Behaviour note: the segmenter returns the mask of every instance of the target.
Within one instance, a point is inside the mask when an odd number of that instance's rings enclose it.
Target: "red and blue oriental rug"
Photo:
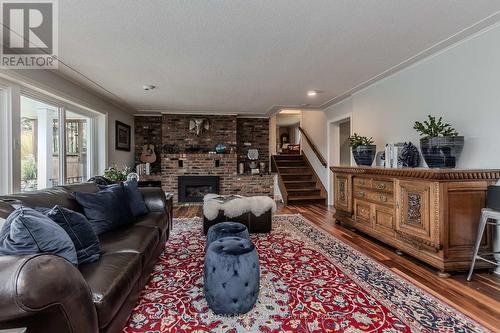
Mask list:
[[[207,306],[203,293],[203,271],[205,238],[202,233],[202,220],[198,218],[192,219],[175,219],[175,225],[165,251],[161,256],[147,285],[123,332],[281,332],[489,332],[477,323],[338,239],[318,228],[300,215],[276,215],[271,234],[252,235],[252,239],[257,246],[261,268],[261,288],[258,303],[250,313],[236,317],[224,317],[213,314]]]

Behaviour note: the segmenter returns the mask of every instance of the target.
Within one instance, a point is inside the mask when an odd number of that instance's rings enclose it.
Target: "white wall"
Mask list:
[[[327,145],[327,117],[324,111],[318,111],[308,110],[302,112],[302,117],[301,126],[306,132],[312,141],[316,146],[325,159],[327,159],[328,146]],[[306,140],[302,138],[301,143],[303,152],[307,157],[318,176],[325,187],[328,188],[328,175],[329,169],[321,164],[309,145]]]
[[[332,119],[344,114],[352,113],[353,131],[361,135],[374,138],[379,150],[383,150],[383,145],[388,142],[412,141],[415,145],[419,146],[419,136],[412,127],[416,120],[424,120],[428,114],[441,116],[458,130],[460,134],[465,136],[465,147],[456,167],[469,168],[500,168],[500,162],[500,25],[492,29],[463,42],[374,84],[355,94],[349,99],[324,110],[327,118]]]
[[[89,108],[107,115],[107,142],[99,142],[99,145],[106,145],[107,157],[107,166],[115,164],[120,167],[125,165],[130,166],[134,166],[134,137],[133,133],[134,119],[132,115],[133,110],[127,110],[112,103],[96,95],[76,84],[48,70],[18,70],[14,71],[6,70],[0,70],[0,74],[8,79],[19,81],[45,91],[49,93],[85,107]],[[131,152],[119,151],[115,149],[115,121],[117,120],[132,126],[131,141]]]

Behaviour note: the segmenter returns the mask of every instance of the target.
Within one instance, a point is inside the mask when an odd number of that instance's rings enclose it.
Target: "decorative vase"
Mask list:
[[[425,161],[430,168],[455,168],[458,159],[463,149],[464,143],[464,136],[454,136],[452,137],[438,137],[422,138],[420,141],[420,148]]]
[[[221,143],[217,145],[216,144],[215,150],[217,154],[222,154],[226,153],[227,149],[226,145]]]
[[[357,165],[364,166],[371,166],[375,157],[376,151],[376,145],[361,145],[356,147],[352,147],[352,152]]]

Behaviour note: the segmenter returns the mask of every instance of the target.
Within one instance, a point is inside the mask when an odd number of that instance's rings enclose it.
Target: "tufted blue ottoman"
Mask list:
[[[204,268],[204,283],[205,295],[208,305],[216,314],[227,315],[244,314],[252,309],[257,300],[260,286],[260,271],[258,257],[256,249],[254,245],[250,240],[238,237],[225,237],[212,242],[209,247],[206,256]]]
[[[214,225],[210,227],[207,234],[206,249],[208,249],[209,245],[213,242],[221,238],[226,237],[240,237],[245,239],[249,239],[249,233],[247,229],[243,224],[235,222],[223,222]]]

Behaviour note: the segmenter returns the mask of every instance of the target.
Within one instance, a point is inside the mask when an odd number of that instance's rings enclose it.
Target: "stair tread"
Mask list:
[[[311,169],[307,166],[278,166],[278,168],[287,169]]]
[[[315,187],[310,187],[308,188],[287,188],[287,192],[294,192],[311,191],[319,191],[321,190]]]
[[[283,176],[309,176],[313,174],[311,172],[297,173],[285,173],[281,172],[280,175]]]
[[[326,198],[325,196],[319,195],[303,195],[297,196],[293,195],[289,195],[288,197],[288,201],[305,200],[325,200]]]
[[[314,180],[285,180],[282,182],[287,183],[291,183],[289,184],[296,183],[312,183],[312,182],[316,183],[316,181]]]

